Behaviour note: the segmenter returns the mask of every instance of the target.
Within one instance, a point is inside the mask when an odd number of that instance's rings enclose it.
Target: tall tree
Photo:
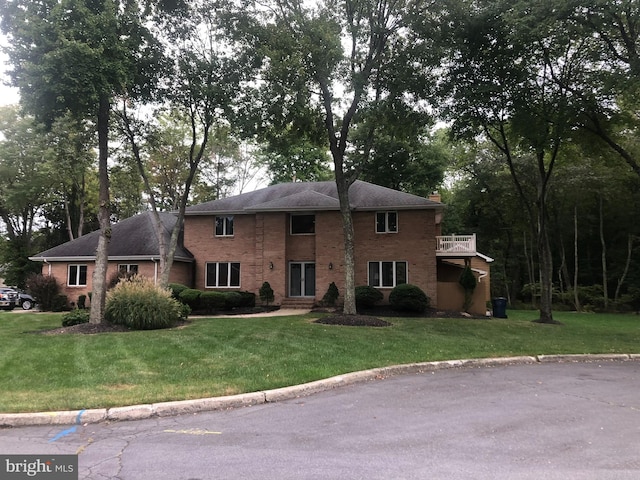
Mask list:
[[[47,139],[43,126],[34,121],[34,117],[21,115],[16,107],[2,107],[0,111],[0,134],[2,138],[0,142],[0,222],[3,246],[0,250],[0,265],[3,265],[5,282],[12,284],[23,286],[26,275],[38,267],[28,260],[29,255],[33,254],[32,247],[33,236],[42,208],[49,200],[52,184],[47,167],[48,156]]]
[[[141,148],[145,138],[144,125],[131,116],[127,101],[123,102],[119,114],[121,129],[130,144],[152,206],[155,230],[158,238],[160,251],[160,285],[167,285],[184,219],[186,207],[192,192],[192,187],[201,165],[211,150],[212,137],[217,130],[228,125],[228,119],[231,115],[234,101],[239,95],[240,84],[248,70],[244,65],[244,57],[236,55],[227,48],[227,44],[222,36],[216,12],[205,2],[192,2],[185,8],[188,14],[178,29],[170,32],[168,50],[175,63],[166,81],[164,99],[183,123],[172,133],[176,135],[175,151],[171,153],[173,161],[172,172],[181,178],[178,188],[172,195],[177,213],[177,220],[167,245],[164,236],[164,228],[158,213],[160,208],[155,199],[145,163],[145,154]]]
[[[403,0],[386,0],[378,2],[363,0],[322,1],[311,3],[298,0],[272,0],[265,2],[249,1],[239,2],[232,18],[232,24],[248,50],[256,52],[259,68],[257,94],[253,103],[260,111],[258,126],[268,125],[267,133],[294,131],[313,145],[318,145],[318,133],[322,131],[322,142],[331,154],[343,225],[345,266],[344,314],[356,314],[355,297],[354,231],[349,201],[349,188],[357,178],[364,162],[368,161],[376,131],[375,123],[370,121],[360,138],[362,154],[354,157],[355,146],[352,136],[355,128],[368,115],[375,115],[378,103],[391,97],[416,107],[416,96],[404,95],[414,87],[410,82],[417,77],[409,72],[413,64],[404,57],[407,47],[406,27],[408,15],[428,15],[429,2],[414,2]]]
[[[636,139],[640,130],[640,118],[638,114],[640,91],[640,2],[636,0],[555,0],[549,3],[545,23],[568,33],[579,46],[585,61],[578,72],[574,65],[567,65],[578,74],[570,78],[565,76],[554,79],[564,88],[568,89],[579,104],[576,124],[599,139],[609,148],[618,154],[636,174],[640,176],[640,151]]]
[[[141,95],[148,94],[162,51],[145,25],[139,3],[130,1],[106,0],[91,1],[85,0],[3,0],[0,5],[3,32],[10,38],[9,56],[13,68],[11,75],[14,85],[20,88],[22,103],[47,125],[68,112],[80,119],[90,118],[94,123],[98,134],[99,208],[100,237],[97,250],[93,278],[93,293],[90,323],[103,322],[106,288],[106,276],[108,261],[108,243],[111,235],[108,163],[109,123],[112,101],[115,96],[124,94]]]
[[[540,292],[540,322],[553,324],[552,303],[553,261],[549,235],[548,195],[556,164],[561,157],[563,145],[571,138],[575,109],[571,92],[564,86],[574,79],[583,62],[583,52],[580,41],[570,37],[565,30],[555,30],[552,24],[544,22],[548,15],[548,5],[519,1],[513,2],[487,0],[473,5],[462,2],[453,5],[462,8],[453,11],[454,22],[459,25],[450,37],[452,46],[447,61],[448,72],[444,84],[446,95],[452,99],[447,111],[456,134],[472,138],[481,133],[498,148],[510,170],[515,188],[522,199],[534,233],[539,262]],[[535,167],[536,175],[533,192],[528,192],[529,184],[517,169],[519,159],[528,159]]]

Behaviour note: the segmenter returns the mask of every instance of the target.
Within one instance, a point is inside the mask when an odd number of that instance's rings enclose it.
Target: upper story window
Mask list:
[[[215,236],[234,236],[234,218],[233,214],[228,216],[215,216]]]
[[[291,235],[306,234],[315,234],[315,214],[302,214],[300,215],[291,215]]]
[[[398,223],[397,212],[393,211],[386,212],[376,212],[376,233],[397,233],[398,229]]]
[[[87,265],[68,265],[68,286],[87,286]]]

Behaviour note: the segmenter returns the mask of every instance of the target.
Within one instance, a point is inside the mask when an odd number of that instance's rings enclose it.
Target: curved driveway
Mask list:
[[[486,367],[468,367],[405,375],[338,388],[310,396],[228,410],[124,422],[108,422],[71,427],[57,425],[0,429],[0,453],[79,453],[80,478],[136,480],[223,479],[544,479],[640,479],[640,361],[621,362],[547,363]]]

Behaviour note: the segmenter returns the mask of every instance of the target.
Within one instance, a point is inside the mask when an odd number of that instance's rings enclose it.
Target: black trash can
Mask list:
[[[492,300],[493,313],[493,317],[498,318],[507,318],[506,311],[507,299],[503,297],[497,297]]]

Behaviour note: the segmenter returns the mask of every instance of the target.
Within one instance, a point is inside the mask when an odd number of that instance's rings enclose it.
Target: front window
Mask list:
[[[228,216],[215,216],[215,236],[234,236],[234,215]]]
[[[401,284],[407,283],[407,262],[401,261],[382,261],[378,262],[369,262],[368,266],[369,280],[368,285],[374,287],[387,287],[391,288]]]
[[[315,234],[315,215],[311,214],[305,215],[291,215],[291,235],[308,234]]]
[[[223,288],[240,287],[240,262],[210,262],[206,264],[206,288]]]
[[[68,265],[68,286],[87,286],[87,265]]]
[[[138,264],[120,264],[119,263],[118,268],[119,273],[126,273],[137,274],[138,272]]]
[[[397,212],[391,211],[387,212],[376,212],[376,233],[397,233],[398,229],[397,220]]]

